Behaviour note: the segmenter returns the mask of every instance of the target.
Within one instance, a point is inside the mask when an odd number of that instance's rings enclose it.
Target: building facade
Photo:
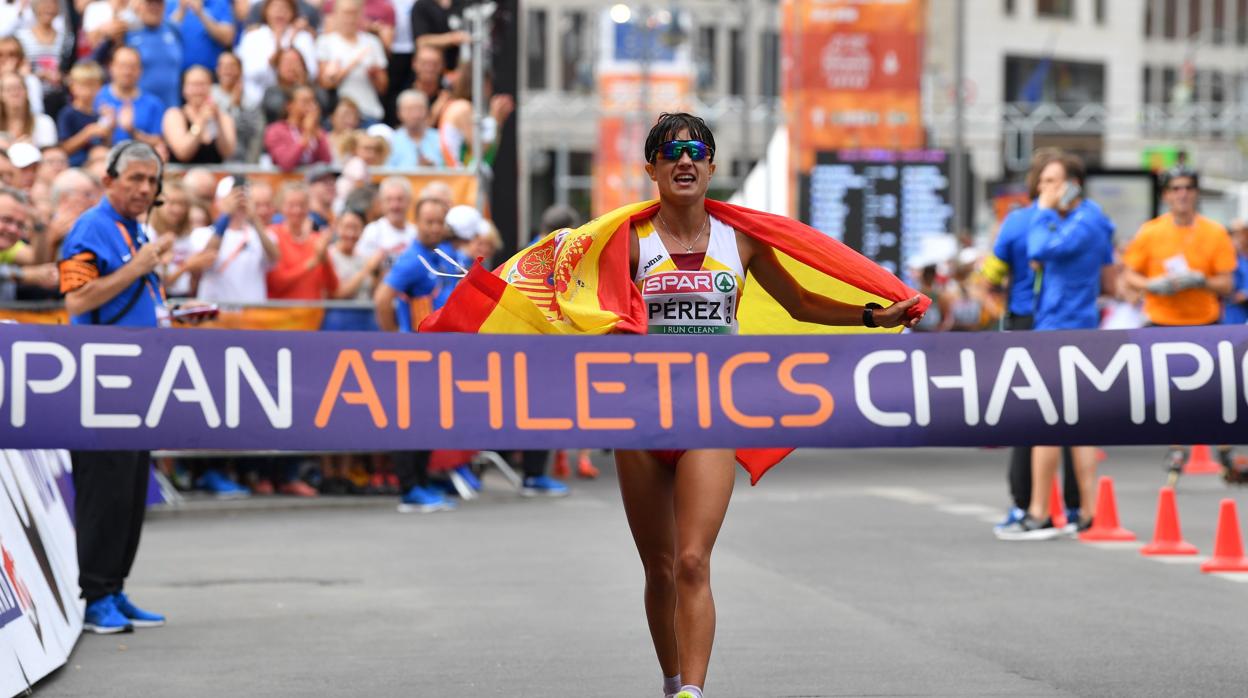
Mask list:
[[[1190,162],[1212,175],[1232,179],[1248,179],[1248,118],[1248,0],[966,0],[965,49],[965,137],[976,175],[982,183],[1009,177],[1024,169],[1033,148],[1052,144],[1076,151],[1094,166],[1127,170],[1167,163],[1184,151]],[[953,142],[955,19],[952,2],[932,2],[928,6],[928,27],[924,74],[925,116],[932,144],[945,147]]]

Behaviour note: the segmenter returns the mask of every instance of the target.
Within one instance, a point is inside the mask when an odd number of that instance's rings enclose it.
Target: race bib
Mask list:
[[[648,315],[648,333],[653,334],[733,334],[736,330],[736,310],[738,294],[738,283],[733,273],[726,271],[703,271],[661,272],[645,277],[642,282],[642,293]]]
[[[1164,260],[1163,265],[1167,274],[1172,275],[1185,273],[1189,271],[1189,267],[1185,255],[1178,254]]]

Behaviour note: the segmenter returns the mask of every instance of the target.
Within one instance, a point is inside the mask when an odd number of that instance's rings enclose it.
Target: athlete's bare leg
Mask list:
[[[645,576],[644,603],[653,643],[664,676],[673,676],[680,672],[680,661],[675,625],[677,596],[675,580],[675,560],[676,540],[673,496],[675,473],[673,468],[661,464],[650,454],[644,451],[616,450],[615,457],[623,505],[643,567]]]
[[[711,553],[725,516],[731,496],[735,475],[734,451],[727,449],[693,450],[684,453],[677,466],[674,497],[675,501],[676,541],[675,576],[677,593],[676,616],[676,632],[680,654],[680,667],[683,683],[704,687],[715,632],[716,616],[710,581]]]

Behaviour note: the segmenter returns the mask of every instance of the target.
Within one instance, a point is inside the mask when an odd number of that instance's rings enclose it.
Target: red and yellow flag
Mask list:
[[[648,325],[641,293],[633,282],[629,261],[630,225],[654,216],[659,202],[649,201],[619,208],[576,228],[553,231],[491,272],[477,264],[458,285],[445,306],[421,322],[420,331],[510,334],[595,335],[613,333],[644,334]],[[707,199],[706,212],[737,230],[771,247],[790,274],[808,290],[848,303],[878,302],[885,306],[917,295],[915,291],[856,251],[812,228],[792,219]],[[890,331],[830,327],[796,321],[760,287],[747,278],[738,319],[743,333],[772,334]],[[793,449],[739,449],[736,456],[754,481]],[[924,296],[911,312],[918,316],[931,301]]]

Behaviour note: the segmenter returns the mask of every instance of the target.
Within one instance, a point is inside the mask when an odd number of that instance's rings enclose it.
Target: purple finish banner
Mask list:
[[[489,449],[599,447],[607,448],[973,446],[1061,443],[1085,445],[1244,442],[1248,397],[1248,326],[1111,331],[735,337],[619,336],[570,338],[533,336],[278,332],[5,326],[0,329],[0,448],[319,450]]]

